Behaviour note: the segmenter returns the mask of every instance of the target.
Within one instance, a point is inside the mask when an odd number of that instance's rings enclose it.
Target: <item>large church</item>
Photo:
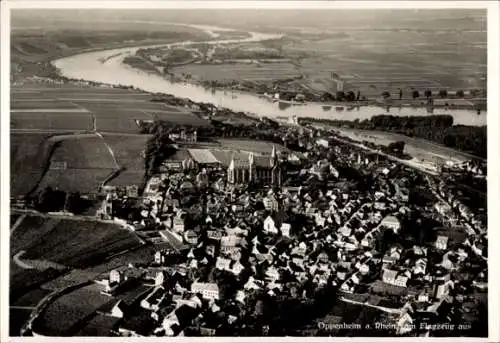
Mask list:
[[[264,186],[280,186],[282,181],[282,173],[280,163],[278,159],[275,146],[273,146],[272,152],[270,158],[264,158],[260,156],[254,156],[254,154],[250,153],[247,160],[235,160],[233,155],[227,171],[228,183],[235,184],[256,184]]]

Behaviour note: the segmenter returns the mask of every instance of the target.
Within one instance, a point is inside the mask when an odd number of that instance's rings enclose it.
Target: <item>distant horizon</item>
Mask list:
[[[296,26],[324,28],[347,27],[345,28],[363,26],[368,28],[393,29],[411,29],[438,28],[448,25],[451,20],[457,29],[486,31],[487,10],[483,9],[399,9],[328,9],[324,10],[310,9],[194,9],[143,9],[139,10],[131,9],[13,9],[11,13],[11,24],[13,28],[34,25],[39,25],[69,22],[81,24],[86,23],[90,24],[108,20],[112,21],[121,20],[145,20],[153,22],[167,21],[185,23],[240,27],[279,26]]]

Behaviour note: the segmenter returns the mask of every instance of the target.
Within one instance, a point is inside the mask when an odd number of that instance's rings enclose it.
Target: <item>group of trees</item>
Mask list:
[[[442,98],[445,98],[449,96],[448,90],[446,89],[440,89],[437,95]],[[411,95],[413,99],[417,99],[419,98],[421,94],[419,90],[413,89],[412,88]],[[423,93],[424,97],[428,99],[432,97],[433,93],[431,89],[427,89],[423,91]],[[464,98],[465,94],[466,93],[462,90],[457,90],[455,94],[456,98]],[[387,99],[391,97],[391,93],[388,91],[382,91],[381,96],[385,99]],[[401,88],[399,91],[399,99],[402,99],[403,94],[403,90]],[[471,91],[471,95],[477,94],[479,92],[477,91]]]
[[[173,141],[169,137],[169,131],[163,129],[163,125],[158,125],[153,128],[154,133],[152,137],[147,142],[144,156],[145,168],[145,178],[147,178],[155,172],[163,162],[167,158],[175,154],[176,150],[173,146]]]
[[[59,190],[55,190],[50,187],[46,187],[37,193],[36,193],[32,200],[33,200],[33,205],[35,209],[41,212],[48,212],[67,211],[76,214],[80,214],[86,209],[87,205],[85,200],[81,198],[80,194],[77,192],[66,192]]]
[[[343,101],[350,102],[359,101],[361,97],[361,94],[359,90],[355,93],[354,91],[343,92],[345,91],[337,91],[336,93],[335,100],[339,101]]]

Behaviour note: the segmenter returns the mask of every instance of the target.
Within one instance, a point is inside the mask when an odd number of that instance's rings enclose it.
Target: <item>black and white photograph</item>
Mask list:
[[[2,73],[2,86],[7,85],[8,107],[2,117],[2,192],[7,192],[2,228],[2,293],[6,293],[7,337],[207,337],[288,337],[491,338],[491,299],[489,295],[488,240],[488,144],[487,121],[498,115],[498,107],[491,109],[488,94],[498,97],[498,89],[489,89],[489,2],[423,7],[416,2],[372,7],[351,2],[343,6],[283,6],[278,3],[239,7],[236,1],[167,7],[167,1],[141,7],[141,1],[107,8],[82,6],[16,6],[23,1],[6,1],[8,45],[2,42],[9,74]]]

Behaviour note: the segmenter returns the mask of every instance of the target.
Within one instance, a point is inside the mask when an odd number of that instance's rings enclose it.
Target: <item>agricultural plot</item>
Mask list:
[[[462,33],[446,31],[440,32],[402,32],[386,30],[369,32],[361,31],[347,31],[344,38],[320,40],[299,39],[283,48],[287,54],[315,51],[313,56],[301,60],[300,68],[303,73],[329,79],[332,71],[351,82],[348,88],[359,88],[375,95],[385,88],[400,88],[409,89],[413,87],[417,89],[436,88],[470,88],[486,86],[477,75],[486,72],[485,47],[474,42],[486,41],[486,32],[478,32],[468,40],[463,39]],[[373,88],[364,88],[365,84],[377,86],[382,90],[376,92]],[[441,42],[436,49],[435,41]]]
[[[90,114],[86,113],[64,112],[15,112],[11,114],[11,129],[16,130],[40,130],[63,131],[84,131],[92,129],[92,120]]]
[[[82,194],[96,193],[101,185],[116,171],[113,169],[67,169],[65,170],[48,170],[44,175],[37,188],[37,191],[41,190],[47,187],[67,192],[79,192]]]
[[[112,135],[103,135],[104,139],[114,153],[116,160],[121,167],[126,169],[122,171],[116,177],[110,180],[109,185],[116,186],[137,185],[143,183],[145,171],[144,154],[149,135],[132,136],[127,137]]]
[[[50,291],[39,288],[37,288],[25,294],[14,302],[9,304],[11,305],[9,306],[24,307],[33,307],[37,305],[44,297],[51,293]]]
[[[11,213],[10,218],[10,223],[11,229],[12,227],[21,216],[21,214],[15,213]]]
[[[102,314],[97,314],[88,321],[86,322],[84,327],[73,335],[76,336],[80,336],[101,337],[103,336],[108,337],[111,331],[117,324],[121,319]]]
[[[37,189],[40,190],[46,187],[50,187],[68,192],[92,193],[97,191],[100,185],[114,172],[119,168],[114,158],[110,149],[102,139],[96,136],[89,136],[81,137],[76,136],[68,136],[63,140],[58,142],[49,159],[48,168],[41,179]]]
[[[122,117],[112,117],[96,116],[96,127],[99,132],[105,132],[128,133],[140,133],[141,127],[139,123],[142,121],[151,121],[152,118],[141,113],[140,112],[138,116],[134,113],[130,113],[132,115],[128,115],[129,113],[124,112]]]
[[[90,136],[80,137],[76,135],[60,142],[59,142],[52,155],[50,160],[52,165],[59,163],[64,163],[67,169],[117,169],[118,167],[110,150],[103,139],[97,136]]]
[[[257,64],[251,63],[246,64],[240,63],[229,64],[199,65],[194,64],[173,68],[172,71],[177,74],[187,73],[198,79],[212,81],[229,81],[233,80],[260,81],[269,81],[299,77],[302,73],[293,64],[285,62],[278,62],[276,63],[261,63]]]
[[[16,255],[20,250],[25,250],[34,242],[42,240],[44,236],[50,232],[59,221],[56,219],[49,219],[39,216],[26,216],[16,230],[11,234],[10,243],[11,255]]]
[[[109,135],[103,134],[104,141],[111,149],[114,153],[114,155],[119,165],[127,170],[144,171],[144,159],[143,154],[146,148],[146,144],[150,137],[150,135],[121,136],[117,135]]]
[[[84,108],[97,115],[102,115],[106,114],[107,117],[114,117],[124,112],[133,112],[142,113],[142,111],[160,111],[164,109],[164,105],[162,103],[147,101],[140,99],[129,99],[125,96],[120,99],[106,99],[104,95],[98,98],[97,97],[85,99],[63,98],[64,99],[69,99]]]
[[[209,121],[205,120],[194,114],[190,112],[186,111],[148,111],[148,113],[152,115],[155,119],[172,123],[172,125],[184,125],[196,127],[205,127],[210,126]]]
[[[47,307],[38,318],[35,329],[38,333],[48,336],[67,336],[72,334],[72,330],[78,323],[94,313],[97,309],[113,300],[106,296],[100,293],[102,286],[95,284],[91,284],[64,295],[58,298]],[[64,316],[60,315],[64,312]]]
[[[135,264],[140,263],[147,264],[152,262],[155,251],[154,247],[150,245],[142,245],[117,256],[115,256],[105,261],[101,261],[101,264],[85,269],[85,272],[91,274],[95,275],[94,278],[104,277],[113,269],[126,265],[130,263]],[[76,279],[80,280],[82,278],[78,278],[69,276],[68,278],[72,279]]]
[[[119,252],[136,247],[140,244],[136,237],[126,230],[116,225],[96,222],[64,219],[46,218],[28,216],[22,224],[14,233],[10,243],[16,247],[10,251],[24,250],[23,259],[45,260],[76,268],[81,268],[101,263],[105,259]]]
[[[19,110],[40,110],[40,113],[43,109],[48,112],[51,109],[79,109],[79,107],[72,103],[67,101],[63,101],[55,99],[36,99],[32,100],[24,99],[19,99],[13,98],[10,103],[11,110],[21,111]]]
[[[25,195],[35,187],[42,176],[44,166],[49,157],[51,149],[51,143],[46,139],[51,135],[44,133],[19,133],[11,132],[11,194],[15,196],[20,195]]]
[[[42,271],[34,269],[24,269],[20,267],[11,260],[10,267],[10,292],[9,297],[11,305],[12,304],[16,303],[19,299],[29,292],[38,288],[42,284],[61,275],[62,271],[54,269],[47,269]]]

